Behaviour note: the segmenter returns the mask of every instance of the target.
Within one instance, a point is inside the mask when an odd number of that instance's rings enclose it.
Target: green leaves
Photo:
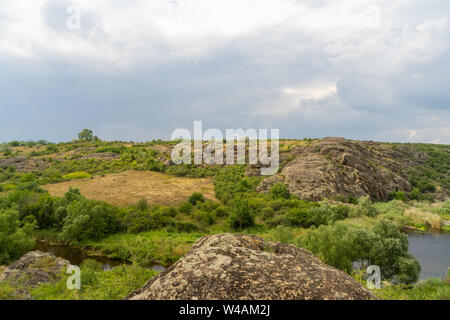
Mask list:
[[[352,272],[352,262],[357,261],[366,261],[372,265],[378,265],[381,269],[383,279],[392,279],[404,283],[412,283],[416,281],[420,272],[420,266],[415,258],[408,254],[408,243],[407,236],[401,232],[396,224],[387,220],[380,220],[371,231],[361,228],[353,228],[340,223],[328,226],[321,226],[316,230],[310,231],[303,237],[299,241],[299,245],[306,248],[314,253],[326,263],[334,266],[348,273]]]
[[[28,233],[32,231],[35,226],[31,223],[26,223],[22,228],[20,225],[19,214],[16,210],[10,209],[0,210],[0,265],[5,264],[17,259],[32,248],[34,244],[34,240],[29,237]]]

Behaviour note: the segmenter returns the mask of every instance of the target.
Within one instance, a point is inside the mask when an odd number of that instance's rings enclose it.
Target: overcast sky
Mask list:
[[[142,141],[157,138],[168,139],[175,128],[193,129],[193,120],[203,120],[203,128],[279,128],[281,137],[296,138],[339,136],[354,139],[389,141],[450,143],[450,1],[434,0],[384,0],[380,1],[350,0],[128,0],[0,0],[0,141],[44,139],[55,142],[72,140],[82,128],[91,128],[101,139]],[[78,11],[81,23],[77,29]]]

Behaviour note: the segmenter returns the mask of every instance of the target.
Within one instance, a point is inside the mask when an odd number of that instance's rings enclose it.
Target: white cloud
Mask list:
[[[49,115],[69,107],[91,112],[92,124],[109,137],[132,137],[167,132],[164,127],[206,117],[216,124],[233,127],[254,127],[282,125],[292,135],[301,135],[308,131],[353,137],[407,140],[447,141],[450,97],[447,88],[450,71],[449,30],[450,5],[434,0],[423,2],[416,0],[332,0],[328,1],[266,0],[233,1],[229,0],[97,0],[4,0],[0,5],[0,62],[13,75],[0,81],[3,100],[26,115],[32,110],[48,110]],[[81,8],[81,31],[71,31],[66,28],[67,6],[76,4]],[[154,127],[151,131],[143,129],[146,125],[144,118]],[[305,131],[297,130],[297,123],[303,123]],[[110,123],[127,123],[114,127]]]

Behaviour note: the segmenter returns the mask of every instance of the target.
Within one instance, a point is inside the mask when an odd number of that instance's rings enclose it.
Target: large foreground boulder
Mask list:
[[[145,300],[162,299],[166,300],[183,299],[220,299],[229,300],[246,299],[263,300],[324,299],[374,299],[373,295],[348,275],[324,263],[308,251],[291,245],[266,241],[256,236],[233,234],[218,234],[199,239],[192,247],[188,254],[165,271],[154,277],[143,287],[132,293],[128,298],[135,300]]]

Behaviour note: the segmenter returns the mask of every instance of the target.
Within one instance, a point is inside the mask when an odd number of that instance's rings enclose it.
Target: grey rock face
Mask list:
[[[67,260],[57,257],[50,253],[46,253],[39,251],[33,251],[27,253],[18,260],[9,265],[0,276],[0,281],[9,281],[15,283],[21,282],[19,283],[26,287],[35,287],[41,284],[53,281],[58,280],[62,268],[69,266],[71,264]]]
[[[341,138],[327,138],[316,141],[308,146],[298,148],[292,152],[294,159],[287,164],[277,176],[264,179],[257,189],[260,192],[268,192],[276,182],[281,182],[287,185],[291,193],[297,196],[301,199],[313,201],[342,196],[346,197],[351,196],[357,198],[368,195],[375,200],[389,200],[389,193],[393,191],[408,191],[412,189],[407,179],[407,169],[421,163],[426,156],[407,146],[402,146],[397,150],[393,150],[387,145],[374,142],[352,141]]]

